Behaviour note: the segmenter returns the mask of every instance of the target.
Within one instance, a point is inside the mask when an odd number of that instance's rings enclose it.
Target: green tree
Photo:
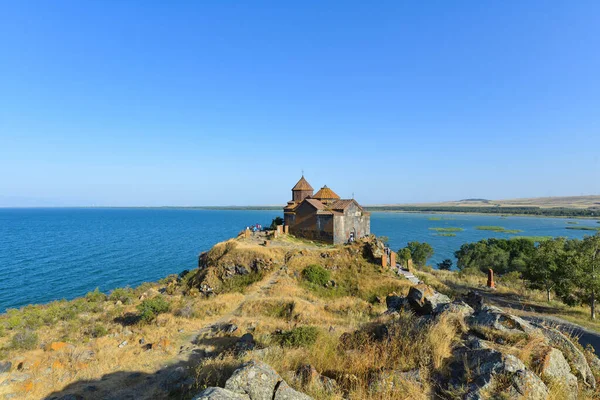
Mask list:
[[[550,302],[551,298],[551,292],[564,277],[563,274],[565,271],[564,267],[565,263],[565,239],[561,238],[549,240],[540,243],[532,258],[525,268],[524,277],[530,282],[530,286],[537,289],[545,290],[547,295],[547,301]]]
[[[432,257],[434,253],[433,248],[427,243],[421,243],[417,241],[412,241],[414,242],[409,242],[407,246],[410,251],[412,260],[416,265],[420,266],[424,266],[428,260],[428,259]]]
[[[411,253],[409,248],[408,247],[404,247],[398,251],[398,258],[401,263],[406,267],[408,266],[408,262],[411,258]]]
[[[282,217],[278,216],[277,217],[273,219],[271,224],[269,228],[271,230],[276,230],[278,225],[283,225],[284,223],[284,221]]]
[[[443,270],[451,270],[453,263],[451,259],[446,259],[439,263],[437,263],[437,265],[438,269]]]
[[[593,236],[587,236],[581,241],[577,247],[577,251],[573,256],[576,266],[575,272],[576,278],[576,285],[582,290],[583,294],[588,300],[590,307],[590,315],[591,319],[595,319],[596,315],[595,304],[598,293],[600,293],[600,233]]]

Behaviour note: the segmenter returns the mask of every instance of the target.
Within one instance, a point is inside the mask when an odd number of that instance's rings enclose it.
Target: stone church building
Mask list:
[[[292,198],[284,209],[284,225],[289,227],[289,233],[299,237],[331,243],[340,244],[348,242],[351,237],[358,239],[370,234],[370,213],[366,212],[354,199],[342,199],[328,187],[324,186],[313,195],[313,188],[303,176],[292,189]]]

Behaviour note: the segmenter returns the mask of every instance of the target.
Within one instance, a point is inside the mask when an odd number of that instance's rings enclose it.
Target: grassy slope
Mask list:
[[[0,316],[0,326],[4,327],[4,335],[0,338],[1,358],[22,361],[30,379],[0,388],[0,394],[15,393],[24,398],[41,398],[72,383],[93,381],[98,388],[128,386],[123,380],[107,379],[122,371],[152,374],[183,359],[178,350],[195,341],[200,348],[209,351],[222,350],[244,333],[251,331],[260,346],[269,348],[259,356],[280,372],[291,385],[317,398],[342,399],[342,391],[326,394],[317,386],[302,386],[289,372],[308,362],[319,371],[335,377],[349,399],[386,399],[399,398],[426,399],[434,388],[427,382],[421,387],[409,379],[400,379],[395,387],[375,393],[369,392],[369,383],[374,373],[383,369],[407,370],[418,368],[425,377],[431,373],[447,374],[447,362],[452,347],[465,327],[460,321],[443,319],[418,329],[413,315],[401,314],[398,318],[392,341],[373,342],[364,337],[349,342],[340,340],[343,335],[395,317],[381,316],[386,307],[381,301],[390,291],[405,296],[411,284],[362,257],[362,248],[358,245],[341,249],[288,238],[273,242],[269,248],[257,245],[260,238],[217,244],[210,255],[214,263],[249,262],[254,257],[278,259],[283,253],[287,259],[285,269],[277,266],[263,272],[258,280],[248,285],[226,285],[229,291],[207,298],[195,296],[185,281],[192,282],[195,277],[176,283],[174,279],[147,285],[130,293],[131,304],[120,305],[115,297],[106,299],[94,294],[85,299],[28,308]],[[224,352],[221,357],[201,362],[196,367],[196,388],[222,384],[231,370],[250,357]],[[426,270],[417,274],[444,293],[455,294],[472,287],[481,288],[484,277],[459,277],[456,273]],[[124,326],[123,317],[136,315],[141,296],[147,298],[157,297],[159,288],[167,291],[163,295],[172,308],[149,323],[138,322]],[[40,343],[68,342],[71,347],[57,351],[37,349],[27,350],[11,348],[11,340],[15,334],[32,328],[39,335]],[[314,343],[302,343],[295,347],[279,346],[274,331],[294,332],[295,327],[316,327],[319,336]],[[302,279],[302,270],[310,264],[320,264],[327,268],[337,286],[330,288],[314,285]],[[225,336],[198,341],[197,336],[205,327],[216,322],[233,322],[240,328],[231,337]],[[538,303],[543,295],[525,290],[517,283],[500,283],[499,293],[522,293],[521,298]],[[527,364],[533,362],[527,349],[531,342],[519,342],[511,350]],[[151,352],[142,351],[137,342],[141,339],[156,346]],[[81,357],[89,349],[96,354],[91,360],[81,361]],[[100,325],[107,330],[93,338],[94,328]],[[575,311],[575,318],[583,318],[585,310]],[[148,398],[161,398],[150,393],[151,385],[147,385]],[[567,308],[561,308],[558,315],[567,316]],[[124,347],[118,347],[125,339],[130,343]],[[39,321],[40,314],[52,316]],[[211,279],[220,279],[216,272]]]

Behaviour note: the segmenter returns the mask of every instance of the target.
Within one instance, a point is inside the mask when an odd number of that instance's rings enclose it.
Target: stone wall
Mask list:
[[[334,215],[334,243],[337,244],[345,243],[348,241],[351,232],[355,232],[355,238],[358,239],[370,234],[370,214],[361,210],[356,204],[351,204],[346,209],[343,216]]]

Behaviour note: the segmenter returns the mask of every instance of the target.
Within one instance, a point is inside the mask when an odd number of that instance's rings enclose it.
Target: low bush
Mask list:
[[[26,330],[21,332],[16,333],[12,338],[11,343],[11,347],[14,349],[33,350],[37,345],[39,340],[38,335],[34,332],[30,330]]]
[[[317,328],[313,326],[300,326],[276,335],[276,340],[281,346],[288,347],[307,347],[312,345],[316,342],[319,332]]]
[[[114,302],[121,301],[122,304],[130,304],[133,302],[135,295],[133,289],[127,287],[125,288],[120,288],[114,289],[111,293],[108,298],[109,300]]]
[[[94,302],[94,303],[98,302],[102,302],[106,300],[107,296],[103,293],[99,291],[99,288],[97,288],[93,291],[87,293],[85,297],[88,302]]]
[[[158,315],[162,313],[168,312],[170,308],[170,303],[161,296],[157,296],[150,299],[145,299],[142,303],[137,306],[139,312],[139,316],[141,321],[147,323],[153,321],[156,317]]]
[[[319,265],[314,264],[308,266],[302,271],[302,275],[303,279],[311,283],[322,286],[329,282],[330,278],[330,272]]]
[[[263,274],[259,272],[254,272],[244,275],[237,275],[227,279],[225,279],[221,288],[221,292],[238,292],[243,293],[248,286],[263,279]]]
[[[105,336],[109,333],[108,332],[107,328],[100,324],[95,324],[90,331],[90,335],[95,338],[97,338]]]

